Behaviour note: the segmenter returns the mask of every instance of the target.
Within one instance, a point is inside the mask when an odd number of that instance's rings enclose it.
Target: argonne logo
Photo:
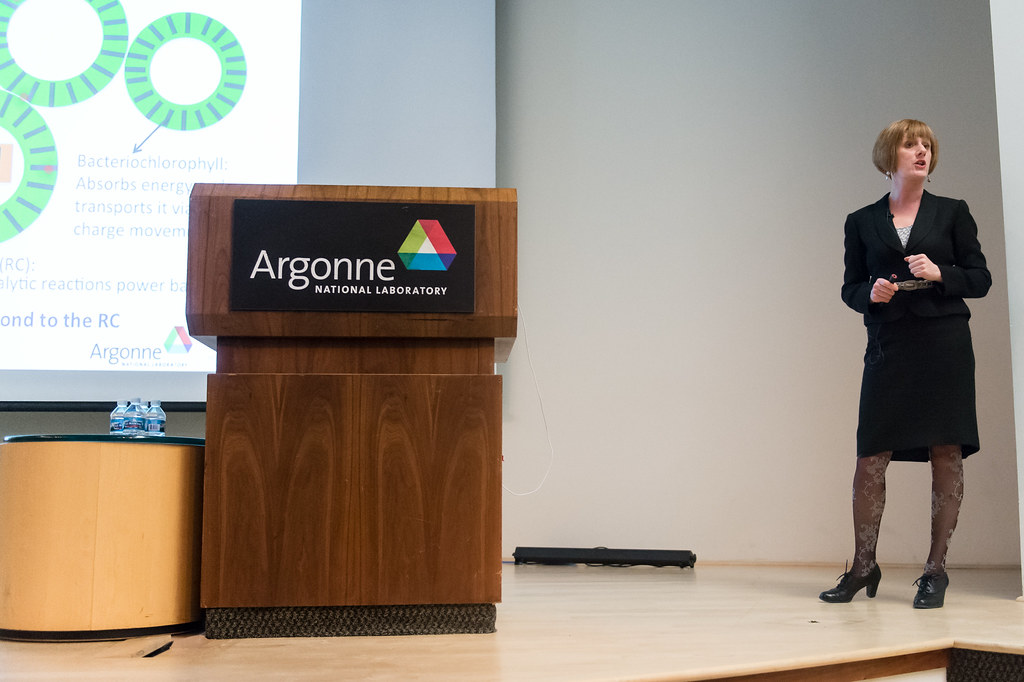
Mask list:
[[[175,354],[186,354],[191,350],[192,343],[185,328],[181,326],[175,326],[171,331],[164,343],[164,347],[167,352]]]
[[[403,243],[397,251],[407,270],[424,270],[447,271],[456,256],[456,252],[438,220],[430,220],[422,219],[417,221]]]

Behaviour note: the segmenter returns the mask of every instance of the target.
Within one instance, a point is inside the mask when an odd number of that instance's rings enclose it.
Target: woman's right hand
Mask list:
[[[890,301],[897,290],[896,284],[883,278],[878,278],[873,285],[870,294],[870,301],[873,303],[886,303]]]

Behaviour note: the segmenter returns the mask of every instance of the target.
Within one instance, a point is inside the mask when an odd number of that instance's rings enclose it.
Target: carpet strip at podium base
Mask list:
[[[495,632],[496,608],[494,604],[446,604],[440,605],[335,606],[317,607],[273,607],[207,608],[206,613],[206,637],[212,639],[296,637],[384,636],[448,634],[483,634]]]

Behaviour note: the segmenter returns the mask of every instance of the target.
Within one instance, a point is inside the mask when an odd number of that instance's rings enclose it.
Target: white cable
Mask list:
[[[528,496],[537,493],[544,485],[552,469],[554,458],[554,451],[546,418],[546,414],[529,346],[526,322],[521,304],[519,310],[519,317],[522,321],[523,327],[523,339],[527,358],[533,379],[541,414],[545,434],[549,451],[549,458],[547,469],[539,483],[534,489],[528,492],[516,492],[503,485],[502,489],[514,496]]]

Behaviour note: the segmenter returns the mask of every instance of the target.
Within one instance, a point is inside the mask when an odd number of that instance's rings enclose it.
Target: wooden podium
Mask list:
[[[200,604],[206,609],[208,638],[481,632],[494,631],[494,604],[500,601],[501,553],[501,377],[494,374],[494,363],[506,360],[516,333],[516,190],[480,189],[195,184],[190,201],[186,316],[190,334],[217,347],[217,369],[208,382]],[[230,296],[236,200],[281,201],[472,206],[475,238],[472,312],[448,313],[232,309]]]

